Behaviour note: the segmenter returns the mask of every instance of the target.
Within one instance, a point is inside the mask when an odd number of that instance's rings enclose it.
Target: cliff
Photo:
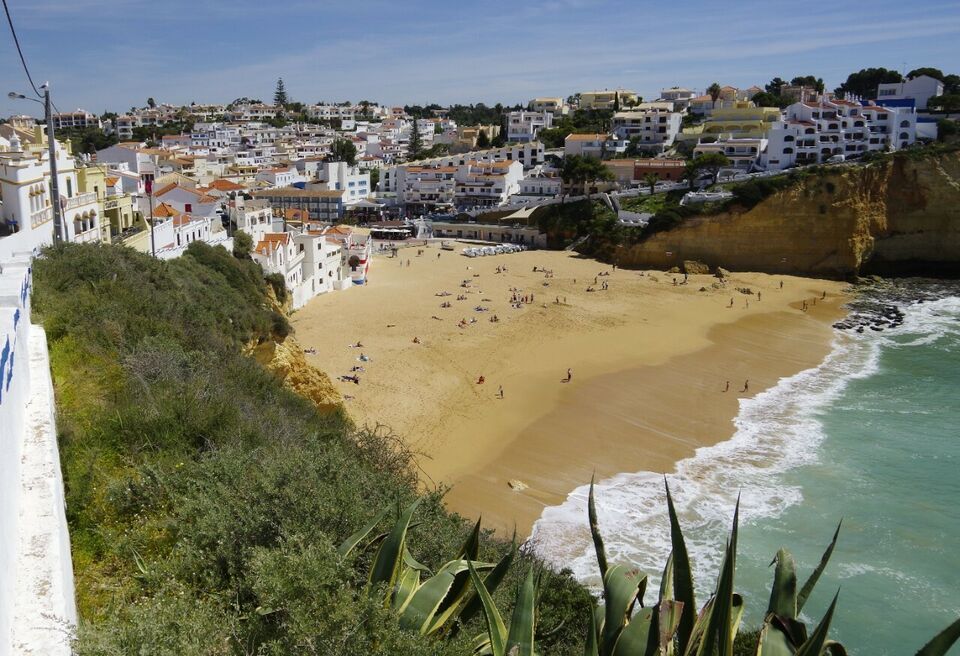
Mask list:
[[[327,375],[307,362],[302,347],[293,337],[288,336],[281,341],[267,340],[250,349],[250,355],[269,370],[288,388],[313,402],[322,413],[329,413],[337,410],[342,406],[343,398]]]
[[[748,211],[733,209],[722,214],[692,218],[672,230],[653,234],[643,242],[617,247],[614,257],[621,266],[668,269],[689,259],[729,269],[846,278],[861,274],[907,274],[945,276],[960,276],[960,152],[926,157],[899,156],[866,166],[849,167],[804,178],[795,186],[770,196]]]

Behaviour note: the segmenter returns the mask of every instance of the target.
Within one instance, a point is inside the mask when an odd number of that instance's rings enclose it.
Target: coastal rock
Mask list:
[[[873,275],[960,275],[960,151],[927,156],[899,154],[865,166],[848,166],[807,173],[794,185],[768,197],[749,210],[736,209],[718,214],[691,217],[673,229],[657,232],[639,243],[618,250],[617,256],[622,267],[667,269],[677,258],[705,262],[721,262],[735,270],[845,278]]]
[[[722,267],[717,267],[715,274],[715,276],[721,280],[730,276],[730,272]]]
[[[512,479],[508,482],[508,486],[515,491],[519,492],[524,490],[528,488],[528,485],[521,481],[517,479]]]
[[[709,266],[700,261],[688,260],[683,261],[683,272],[690,275],[696,275],[709,274],[710,270]]]
[[[249,351],[252,356],[281,380],[284,385],[296,393],[312,401],[321,413],[330,413],[342,408],[343,398],[326,373],[309,364],[306,359],[302,346],[291,335],[280,342],[269,340],[255,346]]]
[[[677,274],[681,273],[680,267],[674,266],[667,271],[667,273],[672,274]]]

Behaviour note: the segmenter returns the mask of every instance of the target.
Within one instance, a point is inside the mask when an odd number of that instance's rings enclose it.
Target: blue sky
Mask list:
[[[158,102],[227,102],[241,95],[271,99],[276,78],[282,76],[292,99],[308,102],[368,99],[390,104],[417,103],[527,102],[531,97],[621,86],[653,98],[662,87],[680,85],[702,90],[713,81],[744,87],[769,81],[773,76],[818,75],[833,89],[850,72],[872,65],[898,69],[932,66],[960,73],[960,2],[882,0],[785,2],[721,1],[643,2],[636,0],[425,1],[231,0],[8,0],[34,79],[52,81],[55,102],[63,110],[81,107],[94,112],[123,111],[153,96]],[[39,109],[38,105],[7,100],[6,90],[26,91],[27,84],[5,25],[0,40],[0,115]]]

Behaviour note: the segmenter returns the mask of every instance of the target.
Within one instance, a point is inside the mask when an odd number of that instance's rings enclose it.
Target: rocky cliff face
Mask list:
[[[960,152],[917,160],[901,157],[889,161],[808,178],[794,187],[767,198],[752,209],[690,219],[673,230],[655,234],[642,243],[618,248],[615,256],[620,265],[668,269],[689,259],[731,269],[844,278],[866,273],[960,276]]]
[[[336,411],[342,406],[343,398],[327,375],[307,362],[301,345],[293,337],[289,336],[282,341],[267,340],[250,348],[249,354],[277,376],[288,388],[313,402],[321,412],[327,413]]]

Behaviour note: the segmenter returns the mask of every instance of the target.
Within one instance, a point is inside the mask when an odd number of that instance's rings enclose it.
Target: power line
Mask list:
[[[42,96],[36,86],[33,80],[29,70],[17,36],[7,3],[7,0],[2,0],[3,5],[8,23],[23,67],[31,86],[38,97]]]

